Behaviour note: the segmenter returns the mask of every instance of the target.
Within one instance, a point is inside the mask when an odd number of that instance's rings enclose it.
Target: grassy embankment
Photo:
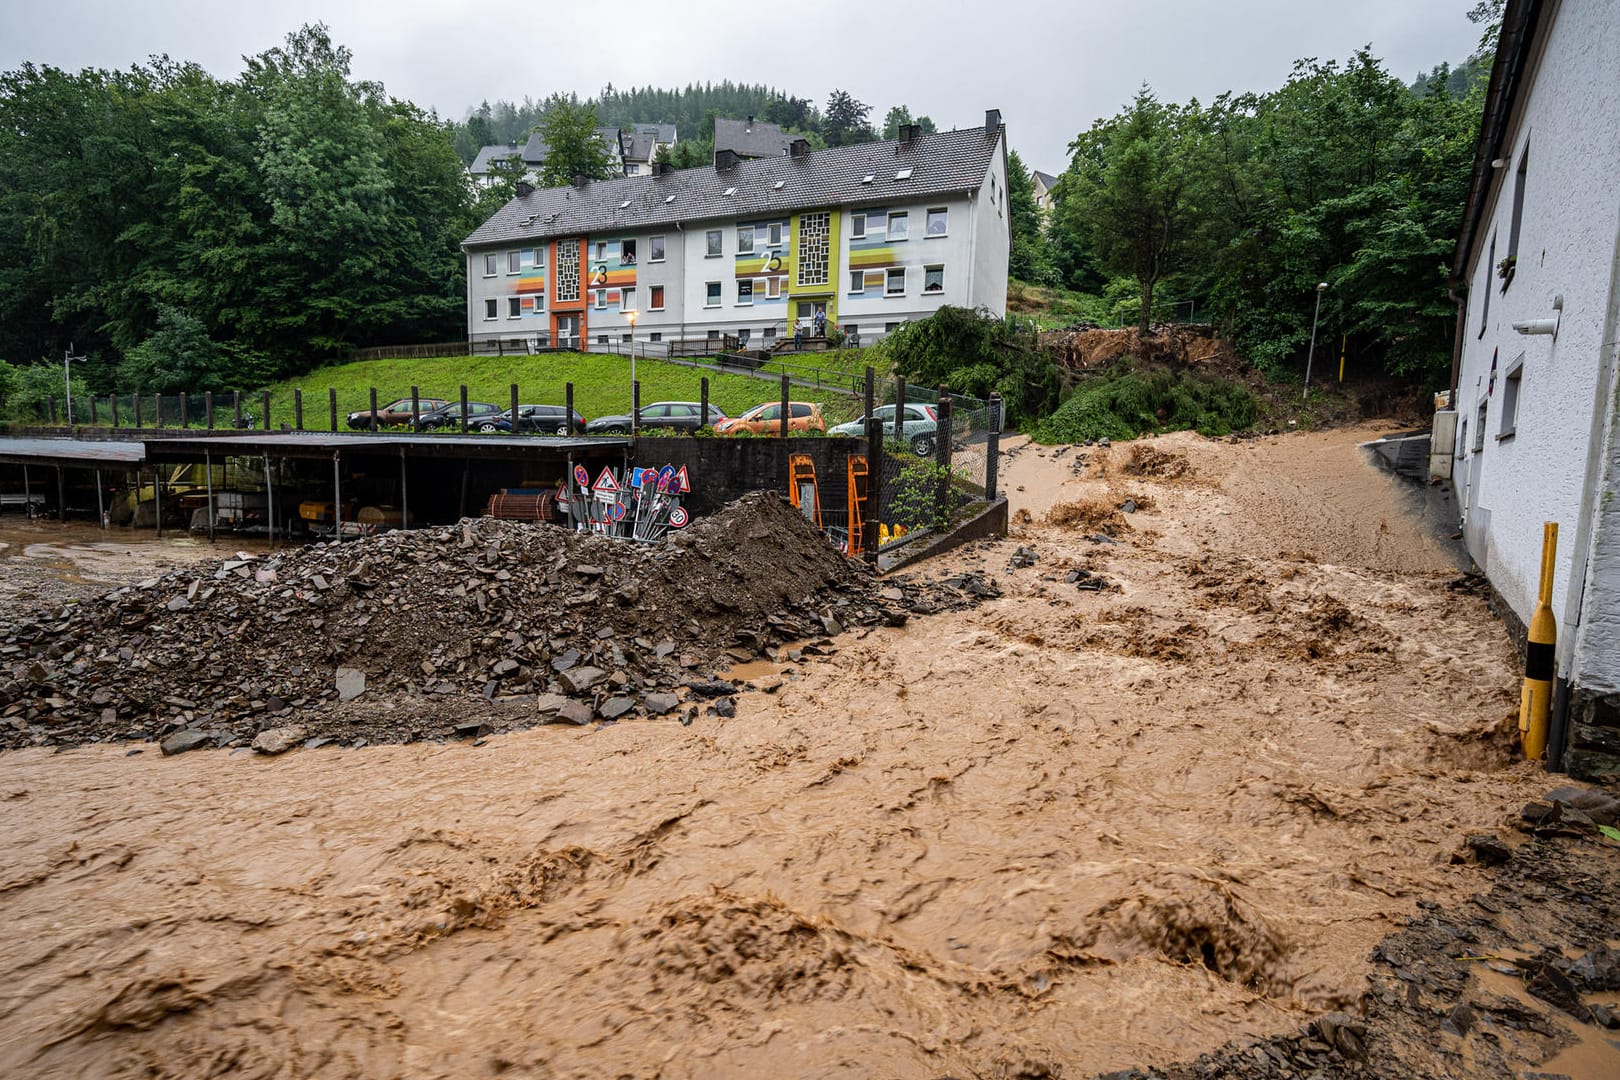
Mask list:
[[[509,404],[511,384],[517,383],[521,403],[563,404],[566,383],[573,382],[575,408],[588,419],[630,411],[630,359],[614,355],[558,353],[554,354],[359,361],[325,367],[271,386],[273,423],[291,422],[294,389],[302,389],[306,428],[326,427],[329,389],[336,388],[340,416],[369,406],[369,389],[376,387],[379,406],[409,395],[413,384],[422,396],[457,400],[461,384],[467,385],[469,400]],[[643,404],[663,400],[698,401],[702,377],[710,378],[710,401],[732,417],[760,403],[779,399],[779,386],[770,380],[706,370],[652,359],[637,359],[636,368]],[[858,399],[833,389],[793,386],[793,400],[820,402],[830,424],[853,418],[859,411]],[[255,391],[243,401],[257,412],[262,391]]]

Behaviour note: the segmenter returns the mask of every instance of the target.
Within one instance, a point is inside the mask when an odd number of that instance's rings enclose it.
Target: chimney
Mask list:
[[[1001,125],[1001,115],[999,109],[987,109],[985,119],[985,131],[987,135],[996,135]]]
[[[919,125],[913,124],[903,124],[898,126],[898,140],[901,147],[908,148],[912,145],[919,133]]]
[[[536,189],[526,180],[518,180],[516,187],[516,193],[518,197],[525,197],[533,194]]]
[[[577,188],[585,188],[588,184],[588,178],[583,174],[575,173],[572,179],[573,186]]]
[[[673,166],[670,162],[665,161],[654,163],[653,170],[655,176],[663,176],[668,175],[673,172]]]
[[[715,166],[718,171],[729,171],[737,166],[739,159],[735,151],[728,149],[720,149],[715,152]]]
[[[807,140],[802,138],[795,138],[790,145],[790,154],[793,160],[803,160],[809,155],[809,145]]]

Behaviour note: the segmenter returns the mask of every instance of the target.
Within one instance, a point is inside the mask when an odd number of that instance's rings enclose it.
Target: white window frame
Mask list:
[[[535,271],[539,272],[543,270],[545,257],[545,248],[541,246],[532,249],[532,265]]]
[[[628,238],[620,240],[620,252],[619,261],[621,266],[635,266],[639,257],[639,246],[634,238]],[[630,256],[630,261],[626,262],[627,246],[632,246],[638,249],[635,255]]]
[[[715,229],[706,231],[706,258],[717,258],[723,256],[723,230]]]
[[[636,296],[636,287],[620,287],[621,297],[619,310],[622,312],[638,310],[635,304]]]
[[[865,292],[865,270],[851,270],[848,295],[863,295]]]
[[[736,285],[737,294],[736,299],[736,306],[752,306],[754,302],[754,280],[749,278],[737,280]],[[744,291],[746,287],[746,298]]]
[[[736,241],[737,245],[736,254],[741,255],[753,255],[755,250],[755,231],[753,225],[738,225],[736,229]],[[746,247],[744,240],[746,234]]]
[[[944,291],[944,266],[940,264],[924,266],[923,295],[942,295]],[[931,273],[937,273],[939,277],[939,287],[931,290],[928,285],[928,278]]]
[[[532,310],[537,314],[542,313],[545,309],[545,294],[542,292],[532,294]]]
[[[508,305],[507,319],[520,319],[522,315],[522,297],[508,297]]]
[[[649,296],[649,311],[660,311],[665,310],[665,306],[663,302],[665,289],[665,285],[651,285]]]
[[[850,214],[851,229],[850,236],[851,240],[860,239],[865,239],[867,234],[867,214],[863,213],[854,213]]]
[[[486,298],[484,320],[487,321],[493,321],[497,320],[499,316],[498,305],[498,298]]]
[[[781,247],[783,244],[783,227],[781,222],[773,222],[768,225],[768,235],[767,246],[772,247]]]
[[[498,255],[495,253],[484,253],[485,266],[483,276],[487,278],[497,277],[498,273]]]
[[[664,234],[649,236],[649,262],[660,263],[666,261],[666,238]]]
[[[901,242],[909,240],[909,212],[888,213],[886,220],[886,242]],[[896,232],[894,225],[897,219],[902,223],[899,236]]]
[[[607,310],[607,289],[603,288],[594,290],[593,307],[597,310]]]
[[[885,287],[884,295],[887,297],[902,296],[906,295],[907,278],[906,267],[889,267],[885,273]],[[896,274],[900,275],[901,286],[897,291],[891,286]]]
[[[522,250],[509,250],[507,262],[507,275],[510,276],[521,274],[521,262]]]
[[[706,287],[705,308],[720,308],[723,298],[723,283],[719,281],[708,281]]]
[[[781,284],[784,278],[777,276],[766,278],[766,299],[778,299],[781,295]]]
[[[595,255],[591,262],[601,262],[606,260],[607,241],[597,241],[595,244]]]
[[[947,237],[949,233],[948,216],[948,207],[934,207],[927,209],[925,217],[925,239]],[[938,232],[933,231],[932,226],[935,215],[939,215],[945,227]]]

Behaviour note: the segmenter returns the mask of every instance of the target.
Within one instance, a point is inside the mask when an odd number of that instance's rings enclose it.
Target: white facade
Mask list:
[[[1455,397],[1459,425],[1452,466],[1469,552],[1519,619],[1528,622],[1536,604],[1543,530],[1546,520],[1560,525],[1552,606],[1559,623],[1559,675],[1605,694],[1620,691],[1620,506],[1616,497],[1617,311],[1620,307],[1620,73],[1620,21],[1611,0],[1564,0],[1528,24],[1524,82],[1512,97],[1495,155],[1491,178],[1461,270],[1468,292]],[[1557,334],[1517,332],[1513,326],[1556,318]],[[1505,18],[1510,29],[1527,5],[1512,4]]]

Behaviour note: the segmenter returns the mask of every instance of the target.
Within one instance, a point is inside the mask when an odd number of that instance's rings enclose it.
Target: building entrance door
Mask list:
[[[561,314],[554,316],[557,347],[565,349],[579,349],[579,329],[580,317],[576,314]]]

